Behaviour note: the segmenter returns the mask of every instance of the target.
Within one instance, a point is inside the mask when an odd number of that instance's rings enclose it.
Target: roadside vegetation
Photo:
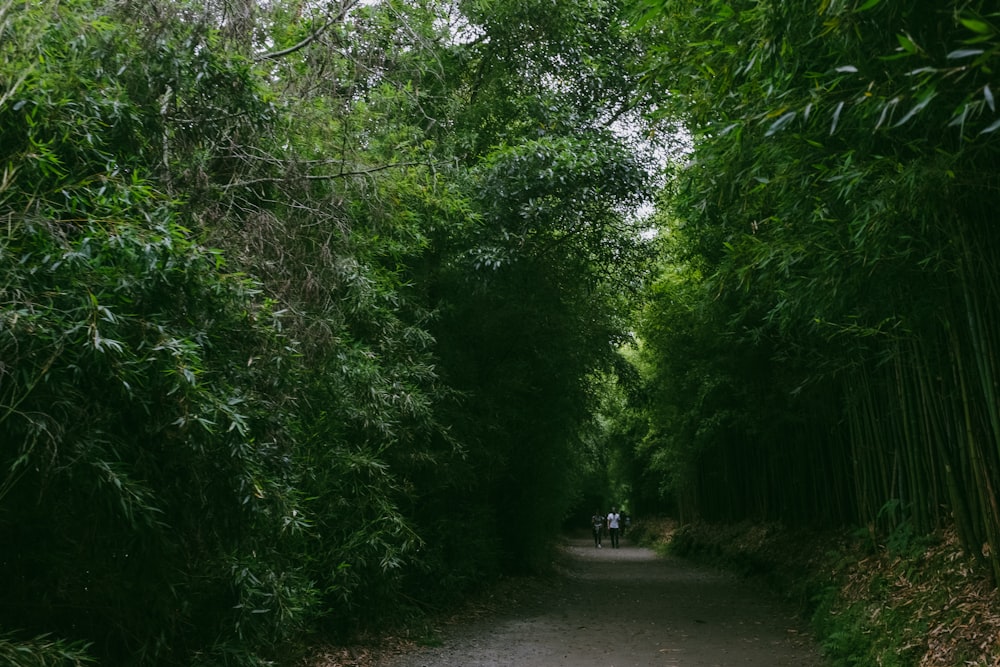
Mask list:
[[[670,497],[682,527],[673,540],[681,552],[715,556],[793,583],[792,593],[814,608],[817,628],[838,664],[944,665],[997,663],[995,586],[1000,576],[998,478],[1000,455],[997,347],[997,236],[991,210],[997,202],[998,114],[993,93],[999,17],[987,3],[855,3],[679,2],[647,0],[642,25],[657,35],[647,89],[670,88],[666,114],[685,119],[693,135],[692,150],[662,194],[665,262],[641,315],[635,359],[647,392],[636,405],[647,426],[637,447],[645,497]]]
[[[660,551],[731,571],[759,584],[764,594],[777,594],[796,606],[804,618],[810,619],[815,636],[831,666],[868,665],[939,667],[995,665],[1000,658],[1000,596],[983,564],[963,550],[953,530],[918,537],[899,533],[882,542],[867,530],[818,530],[796,529],[775,523],[708,524],[699,522],[679,526],[674,519],[645,519],[633,538]]]

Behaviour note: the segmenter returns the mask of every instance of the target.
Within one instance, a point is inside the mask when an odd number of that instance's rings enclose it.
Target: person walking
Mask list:
[[[602,548],[602,537],[604,518],[597,509],[595,511],[591,519],[591,521],[595,548]]]
[[[612,548],[619,548],[619,533],[620,515],[614,506],[611,511],[607,516],[607,520]]]

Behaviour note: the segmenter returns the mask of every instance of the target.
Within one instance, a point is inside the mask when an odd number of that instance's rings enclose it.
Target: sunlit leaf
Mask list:
[[[729,19],[735,15],[735,12],[731,6],[725,4],[721,4],[721,5],[717,7],[717,18],[723,20]]]
[[[960,22],[967,28],[972,31],[984,35],[993,33],[994,31],[988,23],[978,19],[964,18],[959,18]]]
[[[916,54],[918,50],[917,46],[908,35],[900,33],[896,35],[896,37],[901,47],[910,54]]]

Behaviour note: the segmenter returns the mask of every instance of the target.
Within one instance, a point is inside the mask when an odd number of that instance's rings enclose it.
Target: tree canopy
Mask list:
[[[995,191],[997,115],[990,81],[996,52],[996,18],[987,3],[891,3],[874,0],[860,3],[641,2],[639,24],[656,38],[644,83],[650,91],[667,90],[662,111],[683,118],[694,136],[694,148],[668,193],[663,214],[675,269],[656,285],[640,331],[658,410],[645,447],[669,453],[656,461],[673,475],[684,512],[722,518],[748,517],[856,523],[901,539],[955,522],[966,547],[999,574],[996,472],[1000,461],[994,346],[997,236],[991,222]]]
[[[475,589],[501,572],[539,567],[571,507],[588,462],[577,445],[599,393],[590,377],[613,367],[617,345],[629,337],[626,313],[645,278],[649,251],[633,211],[646,193],[650,167],[616,124],[632,112],[639,48],[619,3],[399,2],[200,2],[55,0],[0,7],[0,528],[5,536],[0,549],[0,656],[28,655],[32,663],[263,664],[318,633],[335,636],[405,618]]]

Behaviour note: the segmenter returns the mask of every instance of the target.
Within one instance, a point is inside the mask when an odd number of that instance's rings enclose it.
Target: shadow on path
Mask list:
[[[564,547],[567,557],[563,574],[540,596],[532,596],[508,614],[475,621],[448,631],[441,647],[425,647],[383,663],[380,667],[687,667],[715,666],[819,667],[825,664],[801,621],[795,617],[793,609],[731,576],[677,559],[657,557],[651,550],[623,542],[620,549],[595,549],[590,539],[569,539]]]

